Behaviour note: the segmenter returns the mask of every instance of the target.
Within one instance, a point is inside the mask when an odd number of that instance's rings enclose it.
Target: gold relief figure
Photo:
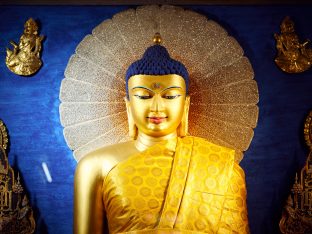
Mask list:
[[[7,48],[6,63],[7,66],[13,73],[24,76],[29,76],[37,72],[40,68],[42,64],[40,57],[42,39],[43,40],[45,36],[38,36],[38,26],[36,22],[31,18],[26,21],[24,26],[24,30],[23,34],[20,38],[20,40],[18,44],[12,41],[10,42],[13,47],[13,51]]]
[[[157,44],[147,48],[142,58],[131,64],[126,72],[126,107],[128,116],[129,132],[133,140],[126,142],[100,148],[90,153],[79,161],[75,176],[74,221],[74,233],[81,234],[94,233],[244,233],[249,233],[246,203],[246,190],[244,172],[234,160],[235,151],[231,149],[214,144],[202,138],[188,136],[188,118],[190,101],[189,92],[189,73],[183,64],[170,58],[166,48],[159,44],[158,38]],[[107,223],[107,228],[104,224],[105,219]]]
[[[14,171],[9,164],[7,155],[6,151],[8,140],[6,129],[2,121],[0,119],[0,233],[7,234],[32,234],[35,230],[35,221],[33,216],[33,212],[23,188],[20,182],[20,177],[18,173],[17,179]]]
[[[281,34],[274,34],[276,41],[276,47],[278,52],[277,56],[275,60],[276,64],[284,71],[290,73],[299,73],[304,71],[310,68],[312,60],[312,49],[307,47],[309,40],[305,41],[304,43],[300,43],[297,34],[296,36],[293,20],[292,22],[288,16],[283,21],[280,27],[281,29]]]
[[[291,194],[288,199],[283,211],[282,217],[279,224],[281,232],[285,234],[299,234],[312,233],[312,143],[312,134],[311,136],[312,128],[312,112],[311,110],[306,119],[304,126],[304,133],[305,139],[307,144],[310,149],[305,166],[303,167],[299,176],[296,173],[295,182],[291,190]]]

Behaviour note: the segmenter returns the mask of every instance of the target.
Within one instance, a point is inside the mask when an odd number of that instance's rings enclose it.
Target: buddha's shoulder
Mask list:
[[[83,170],[85,169],[95,174],[100,174],[104,176],[114,167],[119,163],[125,160],[132,155],[138,153],[138,151],[135,146],[133,141],[125,142],[107,146],[97,149],[89,153],[82,158],[78,163],[78,169]]]
[[[230,160],[234,160],[235,154],[235,150],[231,148],[214,143],[209,141],[209,140],[199,137],[189,136],[189,138],[192,138],[195,147],[198,148],[206,153],[214,154],[218,154],[219,156],[223,158],[227,158]]]
[[[220,145],[216,143],[214,143],[204,138],[192,136],[189,136],[185,138],[192,138],[195,144],[198,145],[205,145],[210,146],[218,151],[220,150],[229,151],[234,151],[234,149],[221,145]]]

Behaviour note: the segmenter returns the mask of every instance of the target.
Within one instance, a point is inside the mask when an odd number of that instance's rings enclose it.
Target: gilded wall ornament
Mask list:
[[[304,126],[304,134],[306,142],[310,149],[310,153],[309,154],[305,165],[302,169],[299,178],[297,174],[296,175],[295,182],[291,191],[291,194],[288,198],[287,203],[284,208],[283,214],[279,224],[281,232],[285,234],[297,234],[312,233],[312,143],[311,145],[312,137],[312,112],[311,110],[306,119]]]
[[[24,25],[24,30],[23,34],[20,38],[18,45],[13,41],[9,42],[13,46],[13,50],[7,49],[6,64],[10,71],[18,75],[29,76],[35,73],[41,68],[42,62],[40,58],[41,46],[42,41],[44,38],[44,36],[38,36],[38,26],[36,22],[31,18],[26,21]]]
[[[307,144],[311,151],[312,151],[312,111],[310,111],[310,112],[306,119],[304,126],[304,136]]]
[[[8,141],[7,132],[5,127],[2,121],[0,119],[0,233],[7,234],[30,234],[34,232],[35,228],[35,220],[34,220],[32,208],[30,207],[28,199],[24,192],[23,186],[21,185],[19,173],[16,179],[16,176],[13,169],[11,168],[9,164],[6,150]]]
[[[282,23],[280,26],[281,34],[274,33],[274,36],[276,40],[277,56],[275,59],[276,64],[284,71],[288,73],[299,73],[305,71],[311,67],[312,61],[312,49],[307,47],[309,40],[305,41],[304,43],[300,43],[298,37],[295,32],[294,23],[288,16],[282,21]]]

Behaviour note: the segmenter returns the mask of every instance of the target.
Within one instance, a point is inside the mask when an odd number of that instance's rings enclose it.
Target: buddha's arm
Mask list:
[[[74,202],[74,234],[89,234],[108,233],[104,224],[105,220],[106,221],[103,197],[103,185],[104,179],[109,172],[115,165],[124,160],[130,155],[138,153],[133,141],[126,142],[99,149],[84,157],[78,164],[75,175]]]
[[[74,198],[74,234],[103,234],[103,221],[105,217],[105,212],[103,204],[102,195],[103,176],[102,173],[102,163],[99,157],[87,157],[81,160],[78,164],[75,175]]]

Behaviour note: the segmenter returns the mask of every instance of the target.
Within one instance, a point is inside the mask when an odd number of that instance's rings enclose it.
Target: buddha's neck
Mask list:
[[[147,149],[157,143],[162,141],[167,140],[172,138],[177,137],[177,133],[175,132],[169,134],[161,137],[155,137],[149,136],[139,131],[138,136],[135,142],[135,146],[139,151],[143,151]]]

